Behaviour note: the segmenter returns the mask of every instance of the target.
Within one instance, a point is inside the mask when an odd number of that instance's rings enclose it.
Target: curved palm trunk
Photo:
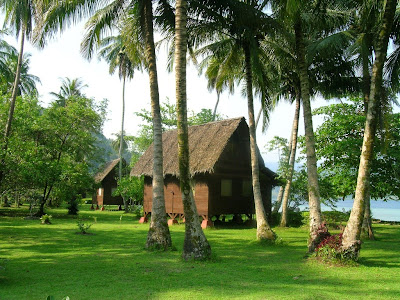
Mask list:
[[[145,20],[144,29],[146,50],[145,51],[149,74],[150,84],[151,107],[153,122],[153,175],[152,186],[153,194],[151,220],[146,244],[146,248],[155,248],[166,249],[170,247],[172,243],[167,221],[164,196],[163,160],[162,134],[161,119],[159,100],[158,82],[154,41],[152,4],[152,0],[144,0],[144,16]]]
[[[123,162],[122,164],[123,156],[123,151],[124,131],[124,126],[125,106],[125,92],[126,76],[124,76],[123,79],[122,101],[122,111],[121,130],[120,138],[119,153],[119,160],[120,158],[119,165],[119,180],[123,179],[122,178],[122,174]],[[126,212],[128,212],[128,204],[127,200],[124,195],[122,195],[124,206],[125,213]]]
[[[211,253],[211,248],[202,230],[190,182],[189,157],[189,144],[188,135],[187,112],[186,87],[186,60],[187,38],[187,31],[186,27],[187,21],[187,2],[183,0],[176,0],[176,16],[175,23],[176,27],[175,40],[175,60],[176,64],[175,68],[176,86],[177,117],[179,157],[180,185],[184,210],[185,220],[185,235],[183,251],[183,257],[185,260],[192,259],[206,259],[210,257]]]
[[[252,72],[250,50],[250,45],[244,45],[246,75],[246,85],[248,105],[249,122],[250,144],[251,159],[252,179],[253,192],[257,224],[257,240],[273,240],[276,238],[275,234],[271,229],[268,223],[263,203],[259,179],[259,170],[258,151],[256,141],[256,136],[254,112],[253,99],[252,76]]]
[[[5,160],[8,147],[8,141],[11,131],[12,122],[15,108],[16,101],[19,91],[20,78],[23,59],[25,36],[24,28],[22,28],[21,35],[20,49],[19,53],[17,66],[15,78],[13,88],[10,104],[9,112],[4,135],[4,140],[1,158],[0,161],[0,187],[4,176],[5,166]]]
[[[212,119],[214,122],[216,117],[216,112],[219,104],[220,98],[220,93],[217,89],[217,99],[214,109]]]
[[[387,0],[381,28],[380,30],[375,53],[375,61],[373,66],[370,93],[367,116],[365,126],[362,150],[358,172],[357,184],[353,206],[349,220],[343,233],[342,247],[343,253],[346,257],[356,260],[358,258],[361,247],[360,237],[362,225],[364,217],[365,203],[365,199],[369,192],[370,168],[373,157],[373,144],[376,128],[376,117],[380,94],[382,86],[383,69],[386,58],[390,32],[392,27],[397,0]]]
[[[321,217],[320,196],[317,169],[317,160],[315,152],[315,139],[313,130],[311,106],[310,101],[310,91],[309,80],[307,70],[308,68],[306,63],[305,54],[306,52],[304,42],[301,21],[299,18],[294,26],[295,32],[298,65],[299,67],[299,73],[301,88],[301,98],[303,102],[304,121],[307,161],[308,187],[309,206],[310,214],[310,235],[308,243],[308,251],[313,252],[315,248],[320,241],[318,230],[322,223]]]
[[[261,106],[259,111],[257,115],[255,126],[255,130],[257,130],[259,122],[261,118],[262,110],[262,106]]]
[[[284,186],[280,186],[276,202],[275,203],[273,210],[274,213],[277,213],[279,210],[282,204],[283,197],[284,191]]]
[[[280,226],[282,227],[286,227],[288,222],[288,203],[293,176],[294,168],[296,153],[297,145],[298,129],[300,109],[300,95],[301,94],[297,93],[296,98],[296,104],[294,120],[293,119],[292,133],[290,146],[291,146],[290,152],[289,167],[289,172],[286,184],[284,190],[285,191],[283,196],[282,207],[282,212]]]

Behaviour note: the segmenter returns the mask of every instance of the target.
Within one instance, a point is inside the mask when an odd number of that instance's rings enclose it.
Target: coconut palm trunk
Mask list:
[[[318,229],[322,223],[321,217],[320,196],[317,169],[317,160],[315,150],[315,139],[313,129],[312,116],[310,100],[310,85],[307,70],[306,57],[306,53],[302,29],[301,19],[299,17],[294,25],[296,42],[297,60],[298,64],[301,89],[301,97],[303,104],[304,121],[307,162],[308,186],[308,192],[310,216],[310,234],[308,244],[308,251],[312,253],[320,240],[319,238]]]
[[[291,145],[289,163],[288,177],[284,189],[284,193],[282,203],[282,212],[280,226],[282,227],[286,227],[288,223],[288,205],[291,185],[292,183],[294,168],[296,153],[297,146],[298,128],[299,123],[300,105],[300,93],[297,93],[296,97],[296,101],[295,114],[293,122],[291,140],[290,147]]]
[[[282,204],[283,197],[284,191],[284,186],[282,186],[284,185],[280,186],[276,202],[275,203],[273,210],[274,213],[277,213],[279,210]]]
[[[363,86],[363,91],[364,109],[365,115],[367,115],[369,98],[370,90],[371,78],[369,68],[369,57],[372,56],[372,53],[368,53],[368,55],[364,55],[362,58],[363,80],[362,78]],[[370,186],[367,187],[368,190],[366,194],[365,203],[365,210],[363,223],[362,230],[369,239],[373,240],[375,239],[373,230],[372,225],[370,205]]]
[[[159,100],[158,80],[157,73],[155,49],[154,40],[153,25],[152,0],[144,0],[144,16],[145,22],[144,26],[145,42],[145,53],[148,66],[150,85],[151,109],[153,121],[153,175],[152,186],[153,194],[151,220],[146,245],[147,248],[155,248],[166,249],[171,247],[172,243],[167,221],[164,196],[163,160],[162,135],[161,118]]]
[[[23,61],[23,57],[25,37],[24,27],[21,31],[20,52],[19,50],[18,60],[15,78],[13,86],[12,94],[10,104],[9,112],[4,134],[4,139],[2,153],[0,161],[0,187],[4,177],[5,167],[5,163],[6,155],[8,147],[8,142],[11,131],[12,122],[14,114],[16,99],[19,93],[19,89],[21,70],[22,65]]]
[[[255,120],[254,113],[253,98],[252,75],[250,44],[244,44],[243,48],[245,56],[245,66],[246,86],[248,105],[249,124],[250,142],[251,161],[252,179],[253,192],[257,225],[257,240],[274,240],[276,236],[269,226],[263,203],[259,179],[259,167],[258,152],[256,140]]]
[[[371,210],[370,205],[370,195],[369,188],[368,186],[368,191],[366,194],[365,205],[364,218],[362,226],[362,232],[364,236],[371,240],[375,240],[375,237],[374,232],[372,226]]]
[[[175,64],[176,93],[178,138],[179,171],[180,185],[184,210],[185,220],[185,235],[183,251],[183,257],[185,260],[192,259],[206,259],[210,257],[211,253],[211,248],[202,230],[194,198],[190,181],[189,156],[189,145],[188,134],[187,111],[186,84],[186,61],[187,39],[187,2],[183,0],[176,0],[175,33]]]
[[[217,109],[219,104],[220,98],[220,93],[221,93],[218,89],[217,91],[217,99],[214,109],[213,113],[212,120],[215,121]]]
[[[348,258],[356,260],[358,258],[361,247],[360,237],[362,225],[364,217],[365,203],[366,196],[369,192],[370,169],[373,157],[373,145],[376,128],[376,117],[380,94],[382,87],[383,68],[386,60],[390,31],[393,23],[397,0],[387,0],[378,39],[376,44],[375,61],[373,66],[367,116],[365,126],[362,150],[358,172],[357,184],[353,206],[350,216],[343,234],[342,246],[343,254]]]
[[[123,154],[124,134],[124,128],[125,108],[125,93],[126,77],[124,73],[123,79],[122,98],[122,109],[121,130],[120,138],[119,151],[119,160],[120,158],[119,165],[119,180],[123,179],[122,178],[122,174],[123,164],[122,162],[123,158]],[[124,206],[125,213],[126,212],[128,212],[128,202],[125,196],[123,195],[122,195]]]

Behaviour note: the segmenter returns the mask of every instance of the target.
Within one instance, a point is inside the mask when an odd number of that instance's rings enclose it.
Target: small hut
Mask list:
[[[96,193],[92,197],[92,203],[99,206],[110,205],[123,205],[123,200],[121,196],[114,196],[112,195],[114,191],[117,187],[118,169],[120,158],[107,162],[101,170],[94,177],[95,182],[98,186]],[[123,164],[126,165],[125,161],[123,159]]]
[[[189,141],[190,169],[193,185],[193,192],[198,212],[203,219],[202,227],[212,225],[211,217],[216,216],[217,220],[220,215],[231,214],[239,215],[244,214],[251,217],[255,210],[252,190],[249,133],[249,129],[244,117],[220,121],[189,127]],[[164,188],[166,211],[173,221],[177,217],[183,217],[183,208],[179,180],[178,152],[177,131],[173,130],[163,133],[163,152]],[[152,204],[152,182],[153,146],[151,145],[135,165],[131,172],[132,177],[144,175],[144,219],[151,212]],[[275,179],[276,174],[264,166],[263,158],[259,155],[260,180],[265,210],[270,216],[271,208],[271,195],[272,187],[277,184]]]

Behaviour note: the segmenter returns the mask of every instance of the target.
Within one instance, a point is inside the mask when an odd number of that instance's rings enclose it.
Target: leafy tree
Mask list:
[[[352,103],[342,103],[319,108],[314,113],[318,115],[324,115],[325,119],[323,124],[316,129],[316,148],[318,156],[322,161],[320,167],[322,176],[329,178],[334,190],[330,197],[334,199],[338,197],[343,198],[350,195],[354,195],[356,184],[359,158],[361,151],[365,120],[363,101],[357,98],[357,101]],[[371,167],[371,181],[370,192],[371,198],[377,199],[382,198],[393,198],[397,199],[400,195],[400,179],[397,168],[400,153],[398,153],[399,137],[399,114],[391,114],[388,119],[388,125],[387,129],[378,129],[374,143],[374,150],[375,154]]]
[[[152,123],[151,112],[143,108],[140,112],[136,112],[135,115],[140,117],[143,121],[139,124],[140,130],[136,136],[132,137],[133,150],[141,154],[143,154],[152,143],[152,134],[153,130]],[[162,131],[172,130],[177,128],[177,120],[176,105],[170,103],[167,98],[167,103],[161,104],[160,108],[162,123]],[[193,111],[191,111],[187,121],[189,126],[205,124],[214,120],[222,120],[222,116],[218,114],[214,117],[211,109],[202,108],[200,112],[197,113]]]

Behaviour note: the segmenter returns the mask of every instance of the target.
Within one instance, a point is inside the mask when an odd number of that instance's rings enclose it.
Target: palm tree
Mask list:
[[[129,24],[138,32],[145,49],[146,67],[149,74],[151,106],[152,106],[153,128],[153,186],[153,205],[150,226],[146,246],[148,248],[159,248],[166,249],[171,246],[171,239],[167,223],[164,196],[163,161],[162,152],[162,133],[156,61],[153,27],[153,6],[151,0],[116,0],[109,2],[105,5],[103,0],[73,0],[69,1],[54,1],[47,11],[41,23],[40,29],[36,33],[35,40],[38,45],[44,46],[47,39],[63,28],[71,19],[75,20],[90,16],[98,21],[92,22],[90,32],[96,33],[90,38],[90,43],[94,47],[107,31],[118,25],[122,18],[127,18]],[[165,1],[160,1],[159,6],[165,4]]]
[[[36,84],[41,82],[39,77],[29,73],[30,63],[30,59],[31,55],[27,53],[24,53],[20,71],[20,83],[17,91],[17,95],[38,95]],[[6,48],[2,54],[3,58],[2,76],[0,80],[3,84],[7,90],[7,91],[11,93],[13,89],[13,85],[17,67],[19,54],[15,49],[9,48],[8,53]]]
[[[187,2],[184,0],[176,0],[175,43],[175,67],[177,110],[178,123],[177,121],[179,155],[179,175],[185,219],[185,235],[183,251],[183,257],[185,260],[192,259],[205,259],[210,257],[211,253],[211,248],[202,230],[190,182],[189,155],[188,127],[187,118],[186,80],[186,61],[187,39]]]
[[[35,2],[31,0],[22,0],[18,1],[10,0],[0,0],[0,8],[5,14],[5,24],[9,25],[15,33],[17,37],[20,36],[20,47],[12,92],[8,117],[4,133],[3,152],[0,162],[0,166],[3,166],[6,153],[8,146],[8,139],[11,132],[11,127],[15,108],[16,98],[18,94],[19,88],[21,71],[23,60],[25,38],[30,38],[32,31],[35,17],[40,13],[37,8]],[[3,168],[0,168],[0,186],[4,175]]]
[[[124,146],[124,128],[125,106],[125,91],[126,79],[130,79],[133,78],[135,68],[141,70],[144,59],[138,50],[133,58],[136,60],[131,60],[128,56],[126,48],[127,42],[124,40],[122,35],[117,36],[112,36],[104,38],[100,41],[99,57],[103,58],[109,65],[109,71],[112,75],[118,67],[118,76],[122,81],[122,107],[121,130],[119,141],[119,151],[118,149],[119,157],[119,180],[122,180],[122,162]],[[127,199],[123,198],[125,211],[128,212],[128,204]]]
[[[17,91],[17,95],[37,95],[38,93],[36,85],[37,83],[41,83],[40,78],[34,75],[29,73],[30,64],[30,60],[31,54],[25,53],[22,59],[22,63],[20,69],[20,81],[19,86]],[[9,72],[14,75],[16,72],[18,61],[18,56],[16,53],[9,56],[7,63],[10,70]],[[11,90],[11,83],[10,88]]]
[[[349,220],[343,233],[342,248],[344,255],[352,259],[357,259],[361,248],[360,235],[364,216],[365,204],[365,200],[369,192],[369,188],[370,168],[373,157],[373,143],[376,130],[377,110],[382,89],[383,70],[386,59],[390,33],[393,24],[397,0],[388,0],[386,3],[375,49],[375,60],[373,65],[369,98],[368,103],[367,119],[365,124],[364,135],[362,150],[358,172],[357,184],[353,206]]]
[[[205,24],[204,28],[215,26],[216,33],[210,39],[217,39],[196,52],[199,55],[205,56],[206,63],[210,62],[210,68],[217,68],[217,72],[213,71],[216,76],[216,86],[222,86],[225,81],[229,87],[231,81],[244,82],[248,105],[250,141],[252,177],[253,189],[257,223],[257,239],[275,239],[275,235],[270,228],[267,219],[261,196],[259,177],[258,151],[255,132],[255,120],[253,102],[253,94],[254,90],[260,96],[263,109],[268,112],[271,107],[271,103],[268,92],[273,82],[270,78],[272,65],[266,61],[266,57],[259,46],[261,40],[271,29],[273,20],[262,12],[265,4],[257,1],[232,1],[224,9],[223,4],[210,3],[209,17],[211,25]],[[197,34],[196,30],[191,30],[193,34]],[[206,32],[206,37],[210,33]],[[268,117],[268,113],[263,115]]]
[[[321,227],[323,227],[321,215],[320,198],[317,169],[317,160],[315,152],[315,142],[310,101],[312,93],[312,87],[316,87],[317,81],[309,75],[311,61],[320,51],[322,47],[326,48],[327,41],[332,40],[339,35],[338,31],[345,26],[347,21],[346,14],[339,11],[341,10],[329,10],[329,5],[333,4],[328,1],[309,2],[305,3],[297,0],[281,1],[274,1],[274,8],[275,12],[286,25],[285,26],[291,27],[291,31],[294,35],[295,47],[296,67],[299,77],[301,98],[303,106],[304,118],[308,182],[308,189],[310,216],[310,236],[308,246],[309,252],[313,252],[320,240]],[[312,42],[321,39],[322,43],[314,43],[313,49],[308,48],[309,44],[309,38]],[[331,16],[329,12],[335,12]],[[324,53],[329,53],[326,49]],[[331,33],[337,33],[336,36]]]
[[[1,77],[1,81],[7,86],[9,86],[9,83],[14,81],[15,76],[11,71],[7,62],[8,61],[9,61],[11,57],[17,56],[18,58],[18,53],[16,49],[5,41],[6,40],[0,39],[0,63]],[[7,33],[5,30],[0,30],[0,38]]]
[[[289,160],[289,168],[287,176],[286,184],[285,184],[282,202],[282,212],[280,224],[281,227],[286,227],[288,223],[288,208],[290,191],[293,177],[294,168],[296,153],[297,144],[298,128],[300,109],[300,104],[301,100],[299,91],[298,93],[297,91],[296,96],[295,113],[293,121],[291,137],[289,145],[290,149],[289,148],[290,153]]]
[[[65,107],[67,104],[69,98],[73,97],[77,97],[84,96],[82,92],[83,89],[87,87],[87,86],[83,81],[81,78],[77,78],[71,79],[67,77],[65,78],[60,78],[61,82],[61,85],[60,90],[58,93],[54,92],[50,92],[50,96],[51,95],[55,97],[55,102],[60,106]]]

